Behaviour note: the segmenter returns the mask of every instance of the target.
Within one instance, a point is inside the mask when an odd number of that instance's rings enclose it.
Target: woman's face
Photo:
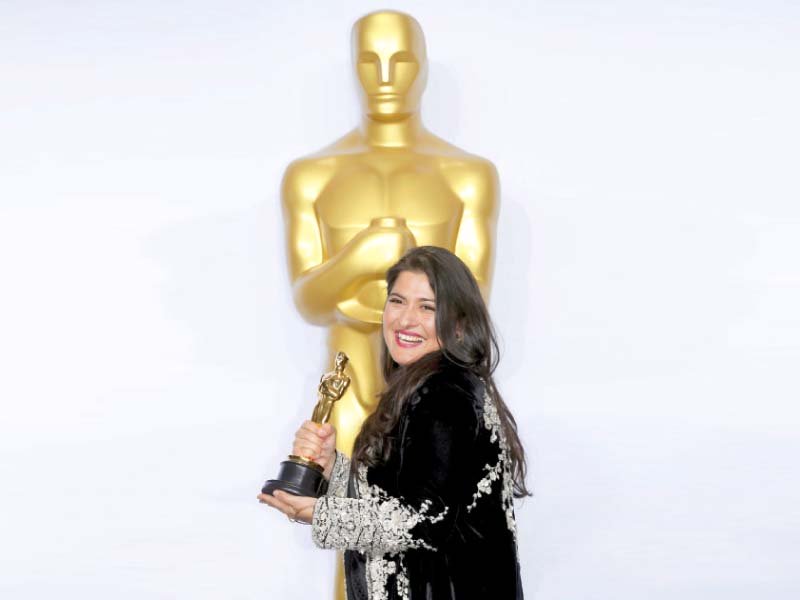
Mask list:
[[[408,364],[441,347],[435,326],[436,310],[435,298],[427,277],[424,273],[412,271],[403,271],[399,275],[388,295],[383,314],[383,333],[385,342],[394,361],[400,365]]]

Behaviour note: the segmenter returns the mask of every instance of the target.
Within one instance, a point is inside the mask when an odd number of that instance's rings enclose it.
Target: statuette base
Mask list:
[[[263,494],[272,494],[277,489],[297,496],[320,497],[326,493],[328,484],[323,475],[322,467],[310,460],[299,457],[289,457],[291,459],[281,462],[277,479],[268,480],[261,489]]]

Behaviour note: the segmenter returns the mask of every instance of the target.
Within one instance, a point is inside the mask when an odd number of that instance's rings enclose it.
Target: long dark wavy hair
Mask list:
[[[518,498],[531,495],[525,484],[527,467],[524,450],[518,436],[516,422],[504,402],[492,378],[499,359],[499,351],[494,330],[477,282],[467,266],[454,254],[442,248],[431,246],[422,246],[410,250],[387,272],[386,281],[390,293],[400,273],[408,271],[425,274],[435,297],[435,327],[442,349],[430,353],[407,365],[399,365],[392,359],[384,339],[383,346],[383,373],[387,386],[380,396],[377,408],[365,421],[354,443],[353,469],[360,463],[373,467],[388,460],[394,441],[389,435],[397,423],[408,400],[416,389],[433,374],[441,370],[447,361],[457,364],[470,370],[485,382],[487,392],[495,403],[509,447],[515,494]]]

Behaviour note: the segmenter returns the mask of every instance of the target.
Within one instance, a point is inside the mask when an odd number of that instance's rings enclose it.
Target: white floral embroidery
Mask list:
[[[366,572],[366,577],[368,597],[371,600],[388,600],[389,596],[388,591],[388,582],[389,576],[397,572],[397,563],[393,560],[388,560],[381,558],[367,559]]]
[[[350,467],[350,460],[347,456],[340,452],[336,451],[335,460],[326,494],[327,496],[344,497],[347,495],[347,489]]]
[[[367,562],[365,575],[369,600],[388,600],[389,580],[393,574],[400,600],[409,600],[408,579],[402,560],[402,551],[409,548],[434,549],[424,541],[413,536],[410,531],[421,522],[436,523],[445,518],[447,508],[437,515],[428,514],[433,503],[425,499],[417,510],[404,504],[377,485],[370,485],[367,480],[367,468],[360,464],[355,481],[360,498],[347,498],[329,494],[317,500],[312,523],[312,538],[317,545],[324,548],[350,549],[364,552]],[[332,474],[331,483],[335,480]]]
[[[501,498],[508,528],[512,533],[516,543],[516,526],[513,508],[513,477],[511,471],[510,453],[507,441],[497,409],[489,394],[485,391],[484,398],[484,427],[490,431],[490,441],[497,444],[499,448],[498,460],[494,466],[487,464],[484,468],[486,475],[477,483],[477,490],[473,495],[472,501],[467,507],[468,513],[476,507],[479,497],[491,494],[492,482],[502,479]]]
[[[367,585],[370,600],[388,600],[388,580],[390,574],[396,574],[395,579],[399,600],[409,600],[408,580],[403,563],[404,553],[395,554],[396,560],[383,558],[367,558],[367,567],[366,571]],[[384,500],[398,500],[390,497],[387,492],[378,486],[369,484],[367,478],[367,469],[361,464],[358,470],[357,484],[359,492],[362,496],[372,498],[379,501]],[[410,547],[432,548],[420,540],[416,540],[418,544]],[[432,523],[442,519],[447,509],[439,516],[429,519]],[[430,502],[424,502],[423,507],[427,510]]]
[[[366,576],[367,591],[369,600],[388,600],[390,587],[389,580],[391,575],[395,575],[395,586],[399,600],[410,600],[409,582],[403,561],[404,555],[401,553],[392,557],[376,558],[367,558],[365,578]]]
[[[422,539],[416,538],[410,533],[414,527],[423,522],[434,524],[442,520],[448,512],[447,506],[438,514],[429,514],[432,504],[430,500],[424,500],[417,509],[401,502],[398,498],[390,496],[381,488],[367,484],[365,465],[359,465],[357,482],[360,498],[351,498],[324,496],[317,500],[312,521],[312,539],[319,547],[356,550],[375,556],[391,553],[395,554],[410,548],[435,549]]]
[[[407,577],[405,567],[403,560],[404,556],[401,554],[399,557],[399,568],[396,579],[397,592],[401,600],[409,600],[410,596],[408,575]]]
[[[491,491],[492,482],[500,478],[504,463],[502,459],[498,457],[498,462],[493,466],[487,464],[484,468],[487,474],[477,484],[477,490],[473,495],[473,501],[466,507],[468,512],[469,512],[477,506],[477,502],[480,497],[484,495],[489,495]]]
[[[372,500],[377,506],[383,533],[382,548],[384,552],[396,553],[411,548],[423,548],[431,550],[435,549],[424,541],[413,537],[410,531],[418,524],[425,521],[434,524],[443,520],[448,511],[447,506],[437,515],[428,515],[433,503],[428,499],[423,500],[417,510],[401,502],[398,498],[391,496],[384,490],[378,486],[369,484],[367,478],[367,467],[360,463],[358,470],[357,485],[361,498]]]

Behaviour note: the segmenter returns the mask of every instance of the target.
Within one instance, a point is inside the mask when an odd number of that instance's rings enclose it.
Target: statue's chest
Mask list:
[[[453,236],[461,216],[462,202],[450,187],[441,172],[435,165],[422,161],[382,161],[358,160],[345,165],[331,178],[319,195],[315,205],[317,217],[325,240],[335,247],[344,243],[359,231],[367,227],[373,218],[389,216],[405,218],[409,228],[419,240],[425,239],[438,245],[447,245]]]

